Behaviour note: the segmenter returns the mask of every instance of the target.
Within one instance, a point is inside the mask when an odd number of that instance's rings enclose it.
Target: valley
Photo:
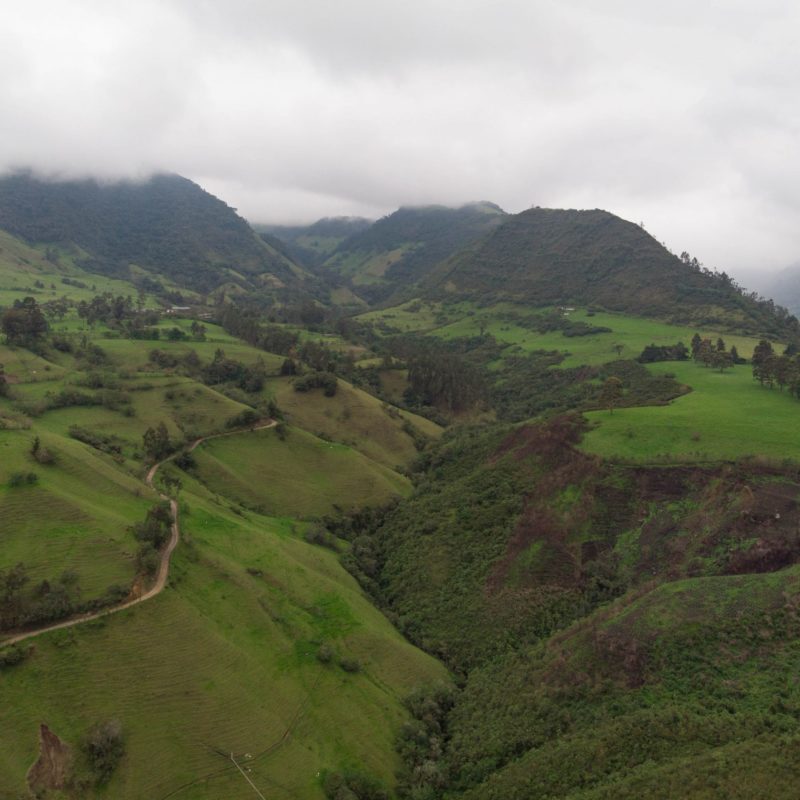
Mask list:
[[[0,673],[0,798],[244,798],[256,796],[340,800],[796,796],[800,688],[796,687],[800,500],[800,361],[800,324],[787,311],[668,251],[639,227],[604,212],[536,209],[510,215],[491,203],[402,209],[378,221],[329,219],[308,227],[250,226],[225,204],[176,175],[132,185],[52,184],[19,176],[0,180]],[[42,724],[63,743],[63,777],[30,769],[40,755]],[[100,755],[91,744],[98,731],[121,731]],[[769,340],[771,372],[756,373]]]

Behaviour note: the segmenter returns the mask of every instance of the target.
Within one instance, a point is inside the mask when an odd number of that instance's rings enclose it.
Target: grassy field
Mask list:
[[[322,391],[295,392],[290,378],[275,378],[268,381],[264,391],[273,396],[289,422],[311,432],[351,446],[375,461],[394,469],[400,466],[407,466],[417,454],[413,439],[402,427],[408,424],[425,437],[438,438],[442,428],[425,418],[388,406],[372,396],[340,379],[336,395],[331,398],[325,397]]]
[[[690,362],[670,362],[650,366],[653,373],[673,373],[679,381],[691,386],[693,391],[665,406],[624,408],[608,411],[591,412],[586,415],[596,427],[585,436],[583,447],[599,455],[643,460],[669,458],[693,460],[733,459],[746,455],[764,455],[779,459],[800,460],[800,403],[785,392],[764,388],[752,379],[750,365],[739,366],[722,374]]]
[[[33,655],[23,664],[3,673],[0,689],[0,796],[16,797],[23,791],[26,770],[36,757],[38,724],[44,720],[60,737],[75,744],[98,719],[118,718],[126,732],[127,754],[103,797],[160,800],[169,796],[197,800],[251,798],[254,793],[228,759],[231,752],[250,769],[249,776],[265,795],[275,799],[321,798],[320,771],[356,766],[390,782],[396,765],[392,739],[403,718],[399,699],[416,685],[447,677],[435,661],[409,645],[365,598],[331,552],[300,542],[289,523],[249,514],[246,519],[228,512],[203,495],[185,494],[184,524],[187,538],[176,553],[169,589],[155,600],[102,621],[38,638]],[[330,664],[319,663],[315,653],[326,642],[336,655]],[[349,674],[336,663],[341,656],[359,661],[360,671]]]
[[[268,514],[301,517],[311,517],[333,512],[336,507],[344,509],[367,505],[380,505],[410,492],[410,483],[406,478],[345,445],[325,441],[298,428],[289,427],[283,440],[275,429],[222,438],[208,442],[196,451],[197,475],[204,484],[224,495],[249,506],[262,508]]]
[[[577,309],[567,314],[569,320],[594,326],[611,328],[611,332],[600,333],[586,336],[565,337],[561,331],[542,333],[517,325],[512,320],[498,319],[498,310],[480,310],[455,322],[435,329],[434,334],[445,339],[478,335],[483,324],[486,333],[495,337],[498,341],[516,345],[520,351],[528,352],[536,350],[559,351],[569,354],[562,363],[565,367],[587,364],[596,366],[618,358],[635,359],[648,344],[669,345],[681,341],[688,347],[695,332],[715,340],[720,334],[712,331],[695,329],[627,315],[597,312],[591,315],[584,309]],[[723,334],[727,347],[736,346],[741,357],[749,358],[758,340],[752,338]],[[617,343],[623,346],[618,356],[614,347]]]

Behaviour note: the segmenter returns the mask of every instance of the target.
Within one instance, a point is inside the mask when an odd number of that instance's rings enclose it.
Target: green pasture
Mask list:
[[[298,428],[288,427],[282,440],[275,428],[210,440],[195,452],[198,478],[212,490],[247,506],[261,508],[267,514],[309,517],[332,513],[337,506],[342,509],[384,504],[395,497],[409,494],[410,484],[406,478],[345,445],[322,440]]]
[[[689,362],[664,362],[649,367],[655,373],[673,373],[677,380],[692,387],[693,391],[664,406],[621,408],[612,411],[596,411],[585,414],[594,427],[584,438],[583,448],[602,456],[648,461],[665,459],[694,460],[734,459],[750,454],[800,461],[800,403],[786,392],[765,388],[753,380],[750,365],[741,365],[723,373]]]
[[[144,517],[145,512],[157,498],[142,482],[118,468],[109,457],[71,439],[50,434],[37,427],[28,431],[0,430],[0,569],[6,569],[20,562],[26,566],[32,581],[55,580],[65,571],[76,571],[84,600],[99,596],[112,584],[130,585],[135,575],[134,557],[138,544],[127,528]],[[29,452],[33,439],[38,433],[41,443],[56,458],[53,464],[39,464]],[[38,480],[34,485],[9,486],[11,475],[19,472],[36,474]]]
[[[520,314],[509,305],[497,309],[479,310],[452,323],[434,330],[434,335],[448,339],[479,335],[481,327],[500,342],[516,345],[520,351],[529,352],[537,350],[558,351],[568,354],[562,365],[566,367],[584,365],[599,365],[618,358],[636,359],[647,344],[670,345],[682,341],[688,348],[695,332],[716,342],[720,334],[728,347],[736,346],[740,356],[749,359],[758,340],[753,338],[695,329],[628,315],[600,312],[590,315],[584,308],[565,313],[569,320],[593,326],[610,328],[611,332],[581,336],[567,337],[560,331],[541,333],[518,325],[511,319],[500,319],[501,313]],[[618,344],[623,346],[618,356],[616,348]]]
[[[326,397],[321,390],[295,392],[291,378],[274,378],[269,380],[264,391],[273,396],[289,422],[308,431],[351,446],[375,461],[394,469],[399,465],[407,466],[418,453],[411,435],[402,429],[405,424],[410,425],[425,437],[436,438],[441,434],[441,428],[429,420],[387,405],[376,398],[340,379],[335,397]]]
[[[34,654],[23,664],[4,672],[0,687],[0,797],[24,794],[26,771],[37,755],[39,724],[43,721],[73,746],[97,720],[119,719],[126,734],[126,755],[106,790],[91,797],[211,800],[247,800],[255,794],[228,758],[232,752],[261,792],[274,800],[321,799],[320,771],[352,767],[370,772],[391,784],[398,761],[392,743],[405,714],[399,700],[415,686],[447,677],[439,664],[409,644],[369,602],[332,552],[306,544],[295,534],[290,523],[250,514],[245,518],[230,513],[202,494],[184,494],[183,523],[186,537],[174,556],[169,588],[156,599],[100,621],[36,639]],[[324,642],[334,651],[332,663],[320,664],[315,654]],[[337,663],[342,656],[359,661],[360,671],[348,674]]]

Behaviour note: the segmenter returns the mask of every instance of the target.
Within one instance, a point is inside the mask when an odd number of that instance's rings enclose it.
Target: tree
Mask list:
[[[604,381],[600,395],[600,402],[605,407],[613,414],[613,410],[622,396],[622,381],[615,376],[611,376]]]
[[[769,381],[769,362],[774,356],[773,347],[769,341],[762,339],[754,350],[752,358],[752,365],[753,377],[758,380],[763,385],[765,381]]]
[[[0,362],[0,397],[8,396],[9,386],[4,370],[4,365]]]
[[[691,341],[691,349],[692,357],[695,357],[699,348],[701,344],[702,340],[699,334],[695,333]]]
[[[49,326],[44,315],[33,297],[26,297],[22,300],[15,300],[13,307],[5,312],[0,320],[0,325],[8,343],[28,347],[36,343],[47,331]]]
[[[122,727],[118,720],[111,720],[95,725],[89,732],[83,744],[83,748],[97,783],[102,784],[108,781],[125,753],[125,746]]]
[[[719,370],[721,374],[724,370],[733,366],[733,360],[730,353],[718,350],[711,354],[710,363],[712,367]]]
[[[716,344],[716,349],[718,352],[722,352],[726,349],[724,340],[720,337],[718,337]]]
[[[624,349],[624,344],[619,343],[615,343],[612,348],[616,353],[618,358],[620,357]]]
[[[152,459],[157,460],[163,459],[173,450],[168,431],[164,422],[162,420],[156,428],[149,427],[143,435],[143,446],[145,451]]]

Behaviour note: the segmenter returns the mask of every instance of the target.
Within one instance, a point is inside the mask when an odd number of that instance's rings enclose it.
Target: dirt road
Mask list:
[[[161,499],[169,502],[172,519],[170,539],[163,549],[155,582],[146,592],[139,596],[108,608],[74,616],[60,622],[29,630],[13,635],[9,638],[0,640],[0,647],[11,645],[44,633],[70,627],[113,614],[151,599],[161,593],[166,585],[169,574],[170,558],[180,539],[179,516],[177,501],[159,492]],[[187,452],[191,452],[202,443],[211,439],[271,428],[278,424],[274,419],[247,429],[240,429],[199,438],[187,448]],[[161,466],[178,454],[174,454],[151,466],[145,478],[145,482],[149,488],[154,488],[154,478]]]

